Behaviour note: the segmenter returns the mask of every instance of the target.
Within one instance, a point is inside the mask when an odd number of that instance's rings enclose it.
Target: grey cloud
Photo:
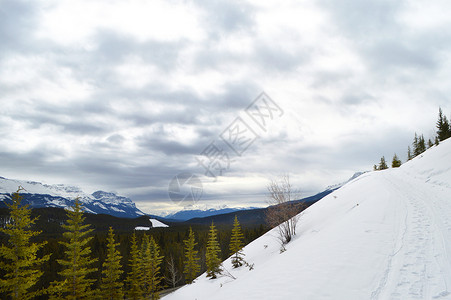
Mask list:
[[[239,1],[215,0],[211,1],[197,1],[200,8],[204,9],[205,13],[205,18],[206,28],[208,28],[210,32],[210,38],[216,39],[221,37],[222,35],[242,30],[250,30],[254,25],[254,12],[255,8],[250,4]]]
[[[2,41],[0,47],[0,53],[14,53],[18,51],[25,51],[31,40],[31,34],[36,24],[37,18],[37,10],[33,1],[5,0],[0,4],[0,40]]]

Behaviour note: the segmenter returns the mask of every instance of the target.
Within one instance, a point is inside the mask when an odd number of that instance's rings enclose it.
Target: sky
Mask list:
[[[0,0],[0,177],[77,185],[87,192],[99,190],[111,191],[131,198],[143,212],[158,214],[179,209],[193,203],[187,198],[179,203],[169,196],[168,189],[174,191],[174,179],[194,178],[196,183],[179,181],[181,185],[180,195],[186,195],[194,185],[197,189],[197,205],[212,207],[226,205],[230,207],[263,206],[267,204],[266,188],[268,182],[288,173],[292,184],[305,197],[350,178],[355,172],[368,170],[384,156],[390,161],[395,152],[404,161],[415,132],[424,134],[426,139],[434,136],[439,106],[449,117],[451,112],[451,36],[450,1],[327,1],[195,1],[29,0]]]

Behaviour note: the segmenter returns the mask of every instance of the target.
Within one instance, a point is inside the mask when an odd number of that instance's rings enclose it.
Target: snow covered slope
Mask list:
[[[19,193],[23,196],[24,203],[28,204],[32,207],[36,208],[45,207],[57,207],[66,208],[73,205],[75,199],[78,197],[83,204],[84,210],[88,212],[108,214],[119,217],[137,217],[144,214],[137,208],[131,199],[111,193],[101,191],[97,191],[90,195],[84,192],[78,187],[62,185],[62,184],[49,185],[31,181],[8,179],[0,176],[0,206],[4,205],[3,201],[10,198],[11,193],[16,192],[20,185],[25,189]]]
[[[233,270],[229,259],[223,264],[236,279],[226,276],[213,280],[207,280],[204,273],[193,284],[186,286],[167,296],[164,300],[274,299],[342,299],[451,299],[451,138],[398,168],[368,173],[362,175],[316,203],[303,212],[298,225],[297,237],[287,245],[287,252],[280,253],[274,229],[244,248],[246,262],[255,266],[253,270],[243,267]]]

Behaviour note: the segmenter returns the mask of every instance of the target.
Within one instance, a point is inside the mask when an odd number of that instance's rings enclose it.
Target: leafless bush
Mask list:
[[[177,269],[173,256],[171,255],[169,259],[166,260],[167,266],[167,272],[166,281],[170,287],[175,288],[180,281],[182,280],[182,276],[181,275]]]
[[[298,200],[300,194],[298,191],[294,190],[290,182],[289,175],[284,175],[278,180],[271,180],[267,187],[269,193],[268,202],[271,206],[267,209],[267,222],[272,227],[277,227],[278,231],[278,238],[283,252],[285,249],[284,245],[290,242],[292,238],[296,233],[296,227],[299,220],[299,214],[305,206],[303,203],[293,200]]]

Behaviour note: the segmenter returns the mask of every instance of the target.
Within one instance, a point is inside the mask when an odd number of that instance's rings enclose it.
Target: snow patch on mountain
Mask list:
[[[79,187],[60,184],[50,185],[32,181],[9,179],[0,176],[0,200],[3,202],[11,197],[11,194],[17,191],[20,185],[24,190],[20,191],[24,202],[34,208],[47,207],[55,207],[66,208],[73,205],[74,201],[77,197],[83,205],[83,209],[87,212],[99,214],[108,214],[120,217],[137,217],[145,214],[135,206],[132,200],[126,197],[116,195],[115,193],[101,191],[97,191],[92,194],[88,194],[82,191]]]

